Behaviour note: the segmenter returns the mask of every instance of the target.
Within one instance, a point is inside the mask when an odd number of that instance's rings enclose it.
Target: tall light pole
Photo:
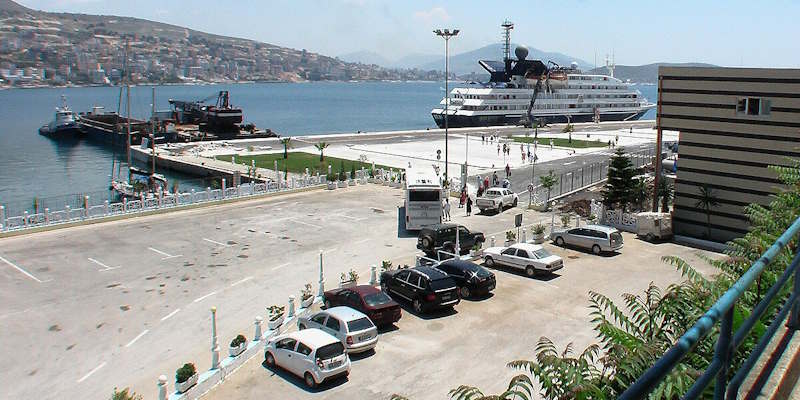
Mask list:
[[[445,171],[444,175],[445,181],[449,186],[449,177],[448,170],[449,164],[448,153],[449,155],[448,146],[448,124],[449,102],[449,89],[448,85],[449,75],[449,39],[457,35],[460,32],[457,28],[451,31],[447,29],[441,30],[440,28],[433,31],[437,36],[444,38],[445,42],[445,51],[446,55],[445,60],[445,90],[446,94],[445,117]]]

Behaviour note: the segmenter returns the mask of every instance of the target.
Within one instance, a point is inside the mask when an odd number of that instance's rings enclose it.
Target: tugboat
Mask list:
[[[56,139],[74,139],[83,134],[83,132],[79,124],[79,116],[69,108],[66,103],[66,97],[62,94],[62,107],[57,107],[53,121],[39,128],[39,134]]]

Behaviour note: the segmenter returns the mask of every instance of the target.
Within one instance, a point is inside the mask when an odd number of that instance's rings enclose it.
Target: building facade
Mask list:
[[[675,234],[724,242],[744,235],[750,227],[743,208],[752,202],[768,206],[772,195],[781,189],[781,183],[769,165],[792,165],[792,159],[800,160],[800,69],[716,68],[659,67],[659,81],[660,124],[663,130],[680,131],[674,204],[673,227]],[[709,188],[718,205],[705,208],[701,200],[704,188]]]

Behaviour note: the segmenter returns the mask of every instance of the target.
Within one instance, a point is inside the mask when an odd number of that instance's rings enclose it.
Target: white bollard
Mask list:
[[[226,180],[224,177],[221,181],[221,194],[222,198],[225,198],[226,186]]]
[[[6,229],[6,220],[5,207],[1,205],[0,206],[0,229],[1,227],[3,231],[4,230]]]
[[[195,189],[191,189],[190,196],[190,203],[194,203],[195,201]]]
[[[318,297],[321,298],[324,296],[324,285],[323,264],[323,251],[319,249],[319,286]]]
[[[262,340],[262,326],[263,318],[260,316],[256,316],[254,324],[255,324],[255,328],[254,341],[258,341]]]
[[[521,239],[520,243],[525,243],[526,241],[526,229],[523,227],[521,231]]]
[[[106,217],[109,213],[109,207],[110,205],[108,200],[105,200],[104,203],[104,215],[106,215]]]
[[[127,198],[123,198],[122,205],[123,203],[123,213],[127,212]]]
[[[211,198],[211,191],[210,187],[207,187],[206,190],[206,201],[209,201]]]
[[[85,218],[88,218],[89,216],[89,202],[90,196],[86,195],[85,197],[84,195],[84,214]]]
[[[295,299],[296,299],[295,295],[290,295],[288,301],[288,307],[287,318],[292,318],[295,314]]]
[[[371,273],[370,280],[370,285],[374,286],[377,285],[377,267],[374,263],[370,268]]]
[[[212,317],[212,345],[211,349],[212,353],[212,357],[211,370],[219,369],[219,363],[220,351],[217,334],[216,321],[216,307],[211,307]]]
[[[45,225],[49,225],[49,208],[45,208],[45,213],[44,211],[45,217]]]
[[[495,247],[496,239],[495,241],[495,236],[491,236],[490,240],[491,246],[491,247]]]
[[[23,223],[26,228],[28,226],[29,214],[29,213],[26,209],[23,214]]]
[[[69,205],[65,205],[65,207],[66,221],[72,220],[71,219],[71,208]]]
[[[161,400],[166,400],[167,398],[167,377],[164,375],[160,375],[158,378],[158,399]]]

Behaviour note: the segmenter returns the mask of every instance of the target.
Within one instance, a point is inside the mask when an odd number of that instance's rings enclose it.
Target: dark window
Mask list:
[[[300,342],[297,347],[297,352],[304,355],[310,355],[312,351],[309,347]]]
[[[463,237],[469,234],[469,231],[464,227],[459,227],[458,230],[460,237]]]
[[[324,360],[336,357],[342,355],[344,352],[344,347],[342,343],[337,341],[337,342],[324,346],[320,348],[316,351],[316,358]]]
[[[583,230],[584,229],[577,228],[576,228],[569,230],[568,233],[574,235],[581,235]]]
[[[377,306],[388,303],[392,300],[384,293],[382,292],[378,292],[364,296],[364,300],[368,306]]]
[[[436,202],[440,201],[440,191],[436,190],[413,190],[409,192],[409,201],[414,202]]]
[[[525,250],[519,249],[518,248],[517,255],[518,257],[527,258],[529,258],[527,252]]]
[[[436,267],[447,274],[455,274],[454,267],[449,264],[445,263],[440,265]]]
[[[422,276],[416,273],[412,273],[409,279],[409,283],[416,286],[421,287],[423,287],[424,283],[423,282],[424,280]]]
[[[296,344],[296,340],[291,338],[286,338],[276,343],[275,348],[280,349],[294,350]]]
[[[504,255],[514,256],[516,252],[516,249],[514,248],[509,248],[505,250],[501,253]]]
[[[760,113],[760,99],[756,98],[748,98],[748,102],[747,113],[749,115],[759,115]]]
[[[347,321],[348,332],[355,332],[363,330],[372,328],[374,326],[370,320],[366,317],[365,317],[352,321]]]
[[[431,289],[434,290],[451,289],[455,288],[455,283],[452,278],[446,277],[448,278],[444,278],[431,281]]]
[[[327,327],[333,330],[338,332],[340,329],[340,323],[336,318],[330,317],[329,317],[325,325]]]
[[[311,321],[319,324],[322,325],[324,324],[324,321],[327,316],[326,314],[322,313],[318,314],[317,314],[311,317]]]
[[[407,271],[402,271],[398,272],[396,276],[398,280],[403,281],[407,281],[410,273],[410,271],[405,270]]]
[[[612,233],[611,234],[611,239],[619,243],[623,243],[623,239],[619,232],[614,232]]]

